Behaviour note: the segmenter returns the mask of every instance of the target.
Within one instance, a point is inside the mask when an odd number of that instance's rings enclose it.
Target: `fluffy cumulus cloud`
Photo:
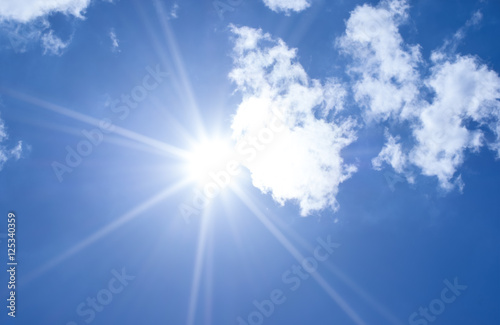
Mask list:
[[[276,12],[284,12],[288,14],[292,11],[298,12],[302,11],[306,9],[310,6],[310,4],[308,0],[263,0],[266,6],[272,10]]]
[[[245,165],[251,173],[253,184],[263,192],[270,193],[280,204],[290,200],[299,202],[303,216],[328,206],[336,208],[339,185],[356,171],[355,167],[344,162],[341,154],[343,149],[356,139],[356,129],[363,126],[355,123],[353,118],[340,118],[341,114],[336,114],[346,106],[345,97],[351,92],[357,106],[362,109],[362,118],[365,128],[380,122],[386,125],[386,141],[378,155],[372,159],[373,168],[379,170],[387,165],[413,183],[417,174],[435,177],[442,189],[447,190],[464,187],[458,168],[464,163],[468,152],[476,152],[484,148],[493,150],[500,156],[500,76],[474,56],[457,54],[458,45],[466,35],[467,29],[478,24],[482,16],[480,12],[473,13],[471,19],[426,59],[422,57],[420,45],[406,43],[398,29],[408,20],[409,3],[404,0],[385,0],[374,6],[365,4],[354,9],[346,23],[346,31],[335,43],[342,53],[352,60],[345,70],[351,79],[350,88],[333,78],[320,81],[309,78],[297,59],[295,49],[290,49],[281,39],[275,39],[259,30],[246,27],[231,27],[234,35],[234,68],[229,75],[243,96],[232,123],[233,134]]]
[[[5,144],[5,143],[8,138],[4,122],[0,118],[0,171],[6,162],[11,159],[17,160],[20,158],[23,151],[23,146],[22,141],[18,141],[18,142],[14,147],[9,149]]]
[[[436,94],[433,102],[424,106],[419,115],[419,122],[414,128],[414,135],[417,141],[415,148],[410,153],[411,160],[422,169],[423,175],[433,175],[437,176],[443,188],[449,189],[454,184],[450,183],[457,169],[463,162],[466,149],[477,151],[485,144],[484,130],[489,124],[497,135],[497,140],[489,143],[491,147],[498,148],[498,115],[500,108],[500,79],[495,72],[480,64],[472,57],[457,56],[454,60],[436,64],[433,68],[432,76],[425,82]]]
[[[358,104],[363,107],[367,122],[374,120],[389,120],[410,125],[412,138],[405,142],[411,145],[399,144],[399,137],[387,136],[387,142],[378,156],[372,161],[374,168],[380,169],[384,163],[391,165],[397,173],[407,173],[410,165],[419,169],[423,175],[436,176],[442,189],[449,190],[463,185],[457,170],[463,163],[467,151],[477,151],[486,145],[500,154],[500,79],[497,73],[478,61],[475,57],[455,54],[456,43],[463,38],[466,28],[477,24],[481,17],[480,12],[475,12],[469,22],[439,49],[434,51],[429,62],[423,62],[419,46],[406,44],[399,32],[399,27],[408,18],[408,2],[403,0],[385,0],[375,7],[367,5],[359,6],[352,12],[347,24],[345,33],[338,41],[339,48],[353,59],[349,71],[353,79],[353,93]],[[426,66],[430,66],[429,76],[424,78],[418,73]],[[494,133],[493,139],[487,139],[485,132]]]
[[[4,35],[6,35],[9,41],[11,49],[17,52],[25,52],[30,45],[39,42],[43,50],[43,54],[61,55],[70,43],[71,39],[64,41],[51,29],[47,17],[54,13],[60,13],[78,18],[83,20],[83,15],[91,0],[4,0],[0,2],[0,29]]]
[[[282,40],[273,38],[260,30],[244,27],[239,28],[231,26],[235,37],[234,54],[234,67],[229,76],[235,82],[242,95],[242,101],[233,117],[232,128],[237,150],[241,154],[242,164],[248,168],[251,174],[253,184],[263,192],[272,194],[273,198],[280,203],[290,200],[298,202],[303,216],[326,207],[337,208],[336,196],[338,191],[339,184],[349,178],[356,168],[345,163],[341,156],[341,150],[355,140],[355,122],[351,119],[340,119],[336,113],[342,106],[345,89],[333,78],[322,83],[318,80],[310,79],[296,58],[296,50],[288,48]]]
[[[353,87],[354,96],[358,103],[365,108],[366,118],[378,120],[387,118],[411,115],[417,99],[419,75],[417,69],[421,57],[418,45],[411,46],[405,45],[401,36],[398,31],[398,25],[407,19],[407,11],[408,5],[403,1],[389,1],[377,7],[366,5],[357,7],[352,13],[346,24],[346,34],[338,40],[338,45],[343,52],[353,58],[354,62],[350,67],[348,71],[355,81]]]

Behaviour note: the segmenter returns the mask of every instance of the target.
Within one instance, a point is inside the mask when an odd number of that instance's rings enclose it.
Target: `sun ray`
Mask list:
[[[241,200],[253,213],[293,257],[300,263],[304,260],[304,257],[282,233],[260,210],[256,205],[237,185],[233,185],[232,188],[235,193]],[[317,273],[312,273],[310,274],[318,284],[339,306],[353,321],[356,325],[364,325],[366,324],[360,317],[338,293],[337,291],[330,286],[324,278]]]
[[[177,41],[168,21],[168,15],[165,11],[164,5],[159,0],[154,0],[154,6],[156,7],[159,20],[163,30],[165,39],[167,43],[170,52],[174,61],[174,64],[180,78],[181,84],[184,90],[185,95],[188,102],[188,107],[191,113],[195,123],[195,129],[200,132],[202,137],[206,137],[206,131],[202,122],[199,108],[187,73],[185,67],[179,48]]]
[[[355,293],[366,302],[378,313],[387,320],[390,324],[395,325],[402,325],[404,324],[384,306],[379,303],[368,293],[359,286],[336,266],[331,263],[325,263],[326,268],[346,285]],[[306,248],[312,252],[313,247],[308,243],[304,241],[302,237],[292,229],[286,227],[284,223],[280,218],[275,216],[271,213],[268,213],[271,218],[272,218],[273,222],[277,223],[280,228],[287,232],[287,235],[293,237],[294,241],[299,242],[301,246]]]
[[[214,278],[214,273],[213,242],[213,232],[210,232],[209,235],[207,249],[208,251],[206,264],[205,283],[205,307],[204,305],[205,310],[203,318],[206,324],[211,324],[212,320],[213,300],[213,289],[214,283],[213,276]]]
[[[166,53],[168,53],[168,49],[165,49],[157,36],[157,28],[153,26],[150,19],[142,6],[143,2],[136,1],[132,4],[134,4],[136,9],[142,20],[144,25],[148,32],[147,36],[151,38],[151,43],[155,50],[156,54],[159,58],[161,62],[162,66],[166,68],[169,73],[175,70],[174,69],[167,56]],[[182,93],[182,86],[176,78],[174,79],[170,79],[171,84],[173,88],[178,93]],[[204,126],[200,122],[195,123],[200,127]],[[196,120],[201,119],[197,117]]]
[[[176,119],[172,116],[171,110],[167,109],[165,105],[161,103],[159,99],[153,97],[151,100],[153,104],[152,107],[156,109],[160,112],[165,116],[165,123],[169,125],[169,128],[173,134],[174,133],[181,139],[185,139],[189,143],[194,143],[195,139],[192,132],[191,132]]]
[[[1,92],[9,95],[22,101],[57,113],[61,115],[69,117],[73,119],[96,127],[100,127],[102,121],[98,119],[46,101],[9,89],[0,89]],[[176,157],[181,158],[186,157],[187,152],[186,151],[171,145],[129,130],[118,126],[114,125],[111,132],[127,138],[166,152]]]
[[[62,253],[56,256],[24,278],[25,285],[43,274],[87,247],[127,223],[136,218],[146,211],[175,193],[180,189],[187,185],[187,180],[182,180],[168,187],[159,193],[138,205],[109,224],[101,228],[86,238]]]
[[[205,254],[206,243],[208,234],[210,217],[209,218],[210,213],[208,208],[202,213],[202,220],[196,253],[195,260],[195,264],[192,283],[191,288],[189,305],[186,325],[193,325],[195,321],[196,312],[202,271],[204,262]]]
[[[338,278],[366,302],[378,313],[387,320],[390,324],[395,325],[405,325],[384,306],[376,301],[373,297],[359,286],[350,278],[345,274],[336,266],[330,263],[326,263],[326,268]]]

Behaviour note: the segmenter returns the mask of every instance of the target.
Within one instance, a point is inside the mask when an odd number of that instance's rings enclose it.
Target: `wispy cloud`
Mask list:
[[[385,145],[382,150],[376,158],[372,159],[372,164],[375,169],[380,170],[384,162],[385,163],[390,164],[395,171],[399,173],[402,173],[407,163],[407,158],[402,152],[399,136],[394,137],[387,132],[386,134],[387,141]]]
[[[179,5],[176,3],[175,2],[171,9],[169,14],[171,19],[175,19],[179,17],[178,16]]]
[[[433,51],[431,58],[434,61],[442,60],[446,58],[445,56],[450,55],[454,55],[462,41],[465,38],[468,31],[471,28],[479,25],[483,17],[482,12],[479,10],[472,14],[470,19],[465,23],[465,25],[458,29],[450,38],[445,40],[442,46],[437,50]]]
[[[288,48],[282,40],[273,38],[259,30],[247,27],[238,28],[232,25],[232,31],[236,37],[234,47],[234,67],[229,76],[235,82],[243,97],[232,122],[233,136],[237,143],[237,148],[245,148],[249,155],[254,154],[255,158],[242,162],[250,171],[254,185],[263,192],[270,193],[277,202],[283,204],[288,200],[299,201],[302,216],[329,206],[336,210],[338,204],[336,198],[339,184],[349,178],[356,170],[355,166],[345,164],[341,156],[341,150],[355,140],[355,122],[351,119],[341,119],[335,117],[337,111],[342,108],[342,99],[345,94],[344,88],[332,78],[323,84],[319,80],[310,79],[296,58],[296,50]],[[274,136],[272,141],[266,140],[266,144],[254,142],[261,136],[260,131],[271,127],[272,116],[279,116],[282,121],[283,130]],[[318,119],[314,114],[318,112],[324,117]],[[329,121],[325,116],[334,116]]]
[[[23,53],[27,51],[31,45],[39,41],[44,30],[48,29],[49,25],[48,21],[44,20],[39,20],[32,23],[27,24],[23,24],[11,21],[7,22],[0,23],[0,29],[3,35],[5,35],[8,40],[9,45],[5,46],[17,53]]]
[[[48,21],[47,17],[54,13],[60,13],[80,19],[84,19],[83,15],[91,0],[60,0],[54,1],[32,0],[25,0],[21,1],[13,0],[0,1],[0,29],[7,35],[12,49],[17,52],[25,52],[32,44],[40,42],[44,54],[61,55],[72,39],[63,41],[55,35]]]
[[[70,44],[71,40],[69,40],[65,42],[61,40],[58,36],[54,35],[54,33],[51,29],[49,32],[45,33],[41,36],[41,42],[43,49],[43,54],[61,55],[68,46]]]
[[[109,33],[109,35],[111,42],[111,50],[114,52],[120,52],[119,43],[119,41],[114,30],[115,29],[111,29]]]
[[[287,14],[288,14],[293,11],[298,12],[302,11],[306,9],[310,6],[310,2],[307,0],[263,0],[265,5],[272,10],[276,12],[283,12]]]
[[[5,142],[8,138],[8,136],[5,125],[2,119],[0,117],[0,171],[6,162],[11,159],[16,160],[20,159],[23,151],[23,145],[22,141],[18,141],[18,142],[12,149],[8,149]]]

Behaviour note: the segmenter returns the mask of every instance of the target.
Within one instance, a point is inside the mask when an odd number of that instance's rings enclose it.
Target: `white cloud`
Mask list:
[[[6,162],[11,159],[17,160],[21,157],[23,150],[23,146],[22,141],[18,141],[17,145],[11,149],[7,149],[4,143],[8,138],[6,130],[5,125],[2,119],[0,119],[0,171]]]
[[[477,152],[485,141],[481,128],[466,125],[468,120],[476,122],[485,126],[493,126],[493,133],[500,131],[498,121],[500,106],[500,79],[496,72],[489,70],[486,66],[478,64],[475,59],[471,57],[457,56],[453,62],[448,61],[436,64],[432,69],[432,75],[425,82],[436,94],[433,102],[424,106],[419,117],[419,123],[414,126],[414,135],[417,143],[410,156],[413,163],[422,169],[422,174],[437,176],[442,187],[449,190],[454,186],[450,181],[453,177],[458,167],[463,163],[465,151],[469,149]],[[498,139],[489,145],[498,149],[500,144]]]
[[[372,159],[372,164],[375,170],[381,170],[383,163],[390,164],[395,171],[399,173],[402,173],[407,164],[407,159],[406,155],[402,151],[401,145],[399,142],[401,137],[394,137],[387,132],[386,137],[387,137],[387,141],[385,145],[379,154],[376,158]]]
[[[119,41],[114,30],[112,28],[109,33],[109,35],[111,42],[111,50],[114,52],[120,52],[119,45]]]
[[[426,66],[421,57],[418,44],[412,46],[405,44],[398,30],[400,24],[407,19],[408,3],[402,0],[383,1],[376,7],[366,5],[355,8],[347,22],[346,34],[338,40],[339,47],[354,59],[350,69],[353,80],[353,90],[356,101],[365,108],[365,120],[390,120],[403,123],[411,127],[413,139],[409,139],[408,143],[414,143],[413,148],[403,149],[397,138],[389,136],[388,141],[378,156],[372,161],[374,168],[380,169],[384,162],[390,164],[398,173],[406,173],[405,168],[409,163],[420,169],[423,175],[436,176],[442,189],[450,190],[456,186],[463,187],[461,178],[457,171],[464,161],[466,150],[477,151],[487,142],[482,129],[489,128],[498,138],[486,144],[500,155],[500,79],[496,72],[481,64],[473,57],[454,54],[458,43],[465,35],[466,28],[476,25],[480,22],[482,15],[477,11],[456,34],[439,49],[432,53],[429,65],[431,74],[425,79],[417,72]]]
[[[82,18],[82,15],[89,4],[91,0],[2,0],[0,3],[0,21],[7,20],[23,23],[27,23],[41,17],[57,12]]]
[[[310,6],[310,2],[307,0],[263,0],[266,6],[272,10],[276,12],[284,12],[288,14],[292,11],[298,12],[302,11],[306,9]]]
[[[270,193],[276,201],[282,204],[288,200],[299,201],[302,216],[327,207],[337,208],[336,194],[340,183],[349,178],[357,170],[354,166],[345,164],[341,156],[341,150],[355,140],[355,123],[352,119],[333,121],[326,118],[342,108],[342,99],[345,94],[343,87],[332,79],[324,84],[309,78],[301,65],[297,62],[295,49],[289,49],[283,41],[274,39],[258,30],[247,27],[238,28],[231,26],[232,31],[236,36],[234,48],[234,67],[229,76],[235,82],[243,97],[232,122],[233,135],[240,153],[244,153],[243,163],[251,173],[253,184],[263,192]],[[279,119],[281,130],[268,133]],[[315,112],[320,112],[323,118],[315,118]]]
[[[378,120],[401,115],[405,118],[413,112],[418,93],[418,84],[419,76],[416,68],[421,59],[421,55],[418,46],[405,46],[403,40],[398,31],[398,26],[407,19],[407,10],[408,6],[405,1],[383,1],[377,8],[366,5],[360,6],[355,9],[347,22],[345,35],[338,40],[338,45],[342,51],[353,58],[354,64],[350,66],[349,71],[356,81],[353,88],[355,98],[359,104],[366,108],[365,118]]]
[[[41,38],[41,41],[43,49],[43,54],[61,55],[65,49],[66,49],[70,42],[70,39],[66,42],[62,41],[58,36],[54,35],[53,31],[51,30],[48,32],[43,34]]]

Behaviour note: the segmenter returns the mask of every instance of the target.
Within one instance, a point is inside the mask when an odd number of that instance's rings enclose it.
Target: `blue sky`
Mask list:
[[[9,0],[0,3],[0,185],[2,268],[7,269],[7,213],[16,214],[16,318],[7,315],[9,272],[0,272],[1,324],[387,324],[497,324],[500,320],[500,230],[498,198],[500,191],[500,44],[500,4],[495,1],[453,1],[409,0],[355,1],[297,0],[145,1],[63,0],[59,1]]]

